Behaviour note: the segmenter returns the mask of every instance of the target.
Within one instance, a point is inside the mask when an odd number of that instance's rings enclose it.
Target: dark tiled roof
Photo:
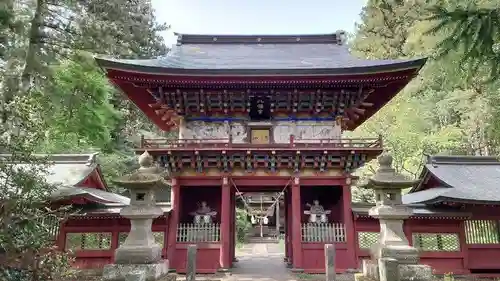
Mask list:
[[[431,204],[446,201],[480,203],[495,204],[500,203],[500,163],[495,157],[467,156],[433,156],[428,158],[428,163],[425,165],[421,183],[408,194],[403,197],[405,203],[422,203]],[[430,176],[434,177],[441,182],[441,186],[424,190],[423,189],[426,183],[425,179]]]
[[[463,218],[470,217],[472,213],[457,210],[453,210],[440,208],[435,208],[423,205],[424,204],[409,204],[408,207],[412,209],[413,212],[413,216],[432,217],[459,217]],[[353,203],[352,210],[354,214],[363,216],[367,216],[370,208],[374,206],[370,204],[365,204]]]
[[[44,175],[48,183],[60,186],[61,188],[66,187],[71,187],[79,184],[87,178],[98,166],[96,158],[98,154],[61,154],[45,155],[39,154],[33,156],[36,157],[43,158],[48,160],[47,174]],[[17,168],[27,170],[33,170],[32,165],[31,164],[11,162]],[[2,154],[0,158],[10,162],[10,155]]]
[[[86,216],[107,215],[119,215],[120,212],[122,208],[127,206],[129,204],[105,204],[103,205],[89,205],[79,210],[76,216]],[[164,213],[168,213],[172,210],[170,203],[158,203],[156,206],[161,208],[162,209]]]
[[[110,192],[92,188],[82,187],[70,187],[66,188],[61,188],[55,191],[52,195],[53,198],[58,199],[70,198],[76,196],[81,196],[86,198],[93,202],[97,202],[105,204],[106,203],[118,203],[126,205],[130,204],[130,199],[124,196]]]
[[[192,35],[183,35],[179,41],[165,57],[148,60],[126,60],[102,58],[97,59],[101,66],[136,71],[147,69],[147,72],[160,73],[174,72],[179,73],[202,73],[263,74],[316,74],[340,74],[345,73],[352,74],[382,71],[391,71],[396,69],[419,68],[425,63],[425,59],[405,60],[368,60],[356,58],[350,54],[347,46],[334,34],[326,35],[248,36]]]

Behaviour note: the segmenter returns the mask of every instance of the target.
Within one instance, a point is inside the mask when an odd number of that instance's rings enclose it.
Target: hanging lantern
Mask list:
[[[256,223],[255,217],[253,215],[251,218],[251,223],[254,224]]]
[[[267,225],[269,221],[268,218],[269,217],[264,217],[263,220],[263,224]]]
[[[259,99],[257,102],[257,110],[258,114],[263,114],[264,108],[264,101]]]

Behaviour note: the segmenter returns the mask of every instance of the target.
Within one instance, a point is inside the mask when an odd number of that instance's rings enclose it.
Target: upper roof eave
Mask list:
[[[101,68],[107,72],[109,70],[115,70],[134,73],[157,75],[186,76],[267,76],[271,77],[282,76],[324,76],[361,75],[385,73],[389,73],[413,69],[417,72],[423,67],[428,58],[422,58],[406,60],[400,62],[359,67],[339,68],[305,68],[283,69],[237,69],[233,68],[221,69],[170,68],[168,67],[161,67],[147,64],[153,60],[138,60],[133,63],[134,60],[108,59],[109,58],[95,57],[96,61]]]

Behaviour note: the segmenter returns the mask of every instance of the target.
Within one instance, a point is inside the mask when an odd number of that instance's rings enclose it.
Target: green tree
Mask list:
[[[471,75],[486,64],[490,71],[490,78],[495,80],[500,78],[500,70],[499,66],[500,56],[500,4],[496,1],[482,0],[480,1],[459,1],[452,5],[445,3],[430,8],[431,15],[425,19],[435,22],[434,26],[426,32],[432,34],[439,33],[444,34],[437,47],[437,57],[443,57],[455,51],[461,53],[462,58],[461,62],[467,65]]]
[[[1,127],[0,136],[0,146],[7,155],[0,155],[0,252],[4,261],[0,269],[0,278],[10,280],[53,280],[67,273],[69,262],[67,256],[59,253],[52,248],[55,237],[54,229],[68,212],[65,208],[55,208],[50,205],[50,194],[57,187],[46,182],[48,162],[44,159],[35,157],[31,154],[40,140],[44,137],[40,128],[43,128],[43,121],[39,113],[40,105],[33,99],[16,97],[5,110],[9,111],[7,122]],[[20,274],[18,270],[9,270],[9,265],[24,269],[23,273],[24,279],[12,279],[14,274]]]
[[[425,154],[453,154],[490,155],[496,153],[498,145],[495,135],[497,121],[498,103],[492,98],[497,96],[495,86],[482,83],[487,75],[486,68],[479,68],[471,77],[462,64],[463,51],[450,51],[447,56],[434,56],[436,49],[440,48],[440,43],[446,35],[442,32],[426,32],[436,23],[432,20],[428,20],[434,1],[394,1],[388,0],[374,1],[368,2],[362,14],[362,21],[358,26],[358,31],[351,42],[355,53],[366,58],[392,59],[424,56],[431,57],[418,76],[394,99],[352,134],[358,136],[372,136],[382,135],[386,149],[393,153],[395,169],[414,178],[419,176]],[[357,172],[362,181],[371,174],[371,170],[376,169],[376,163],[370,163]],[[364,191],[353,188],[353,198],[368,198]],[[442,5],[452,5],[446,1]]]
[[[26,280],[53,280],[59,266],[64,269],[64,257],[47,253],[53,242],[48,231],[50,218],[59,219],[67,215],[67,210],[53,210],[49,208],[49,195],[55,187],[48,184],[43,174],[46,167],[45,160],[32,157],[33,152],[79,152],[93,150],[105,152],[104,165],[115,168],[109,170],[111,176],[125,171],[129,164],[129,155],[133,153],[129,148],[131,133],[137,129],[150,129],[150,125],[143,122],[143,117],[118,94],[95,65],[89,53],[132,58],[163,56],[168,51],[158,32],[165,30],[166,25],[156,23],[149,0],[119,1],[96,1],[8,0],[0,2],[0,152],[11,155],[9,161],[22,162],[25,169],[15,169],[5,161],[0,161],[0,251],[15,263],[21,258],[28,258],[27,264],[22,263],[27,270]],[[0,270],[3,279],[13,280],[9,272]],[[118,122],[124,117],[131,121]]]
[[[91,56],[77,54],[55,66],[53,72],[53,81],[50,85],[51,95],[40,94],[40,100],[45,106],[47,128],[45,144],[46,152],[56,152],[62,150],[70,150],[76,148],[82,149],[99,148],[109,152],[113,143],[111,135],[120,117],[119,112],[112,106],[110,102],[115,90],[109,83],[106,77],[100,72]]]

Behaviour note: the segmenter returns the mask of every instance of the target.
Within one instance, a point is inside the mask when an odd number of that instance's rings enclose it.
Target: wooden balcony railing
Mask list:
[[[160,138],[154,139],[149,139],[141,138],[141,149],[219,149],[238,148],[242,149],[267,148],[273,149],[294,148],[310,148],[325,149],[338,148],[342,149],[371,148],[377,149],[382,148],[382,141],[381,137],[377,138],[348,138],[326,139],[297,139],[291,134],[289,143],[274,143],[262,144],[233,142],[232,138],[216,139],[164,139]]]

